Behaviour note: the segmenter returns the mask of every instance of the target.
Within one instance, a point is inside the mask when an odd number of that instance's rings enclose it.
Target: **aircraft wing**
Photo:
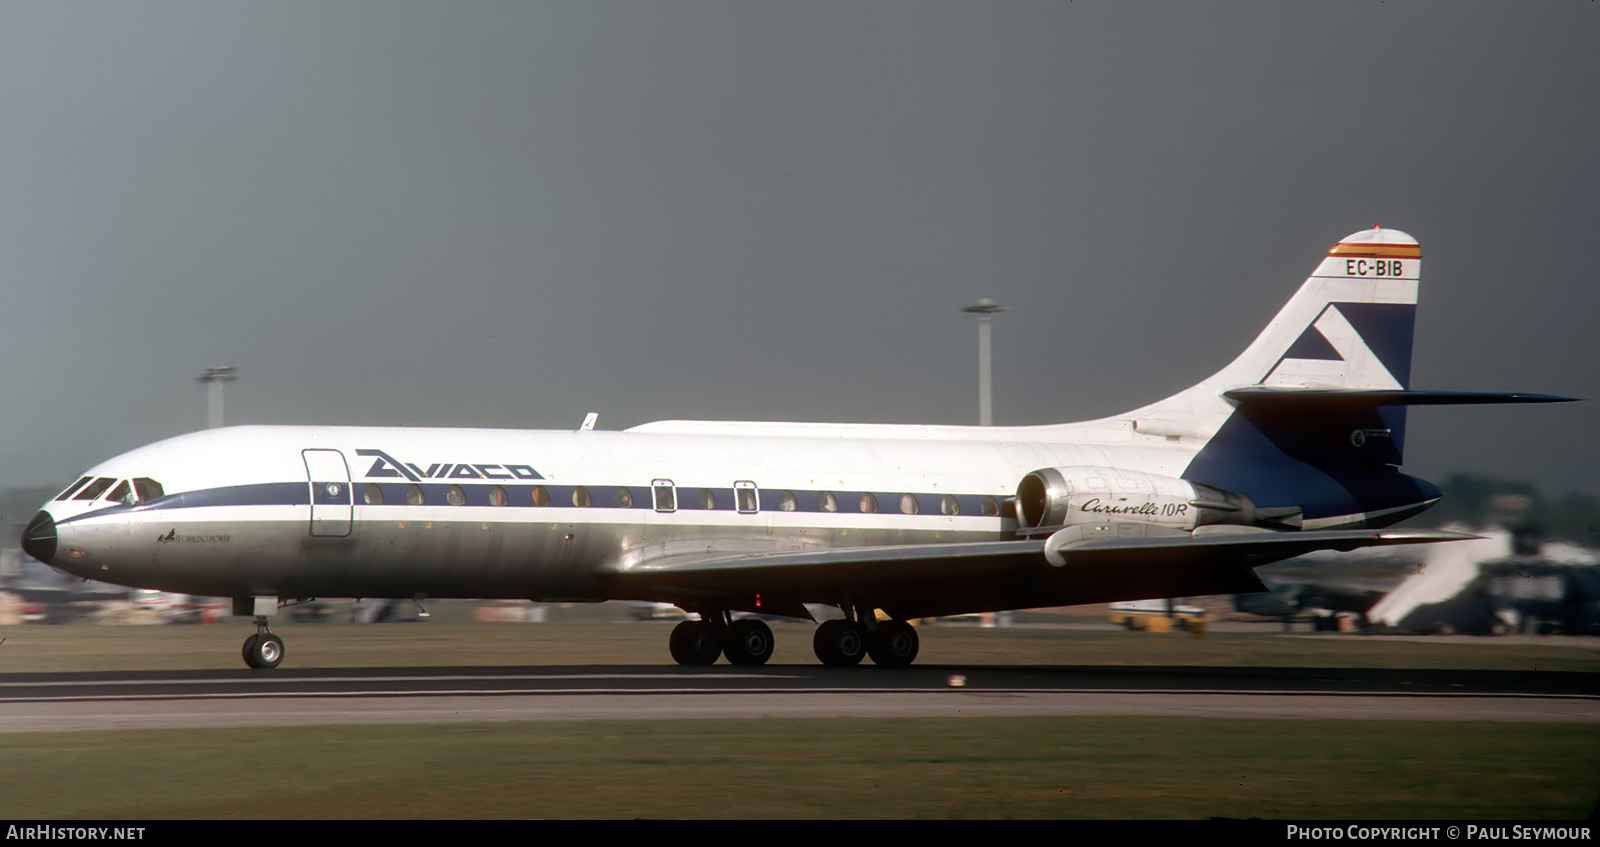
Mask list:
[[[809,618],[802,604],[868,604],[903,618],[1144,598],[1266,590],[1249,568],[1318,550],[1457,540],[1471,536],[1439,531],[1332,530],[1279,532],[1242,530],[1237,532],[1147,537],[1093,537],[1061,543],[1051,539],[830,548],[758,553],[681,553],[608,564],[601,573],[620,598],[670,601],[691,607],[701,602],[739,610]]]

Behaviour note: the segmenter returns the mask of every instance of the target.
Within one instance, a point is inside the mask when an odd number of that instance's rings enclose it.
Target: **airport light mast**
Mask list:
[[[992,394],[991,316],[996,313],[1006,311],[1007,307],[999,304],[988,298],[981,298],[962,308],[963,312],[976,313],[978,317],[979,377],[979,424],[986,427],[993,425]],[[1009,627],[1013,620],[1009,611],[987,613],[981,616],[983,627]]]
[[[991,338],[990,321],[993,314],[1006,311],[1007,307],[999,304],[988,298],[982,298],[962,308],[962,312],[978,313],[979,397],[979,425],[984,426],[993,426],[992,395]]]
[[[237,379],[236,368],[232,366],[207,367],[196,380],[207,384],[208,402],[208,428],[217,428],[224,425],[224,401],[223,388],[225,383]]]

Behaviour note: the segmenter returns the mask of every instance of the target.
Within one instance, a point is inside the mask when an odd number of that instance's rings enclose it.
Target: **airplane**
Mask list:
[[[235,615],[254,615],[256,628],[241,651],[250,668],[276,668],[286,651],[267,619],[277,607],[320,597],[507,598],[549,602],[617,600],[672,603],[697,616],[672,630],[668,652],[681,665],[762,665],[773,654],[773,632],[757,615],[817,620],[807,605],[830,610],[813,632],[813,651],[825,665],[908,666],[920,652],[914,619],[1024,608],[1264,590],[1250,568],[1308,552],[1459,539],[1458,532],[1382,529],[1431,506],[1440,490],[1400,472],[1407,406],[1568,401],[1549,395],[1413,390],[1409,384],[1421,246],[1404,232],[1374,227],[1340,240],[1255,340],[1229,365],[1185,391],[1126,413],[1087,422],[1003,427],[660,420],[621,431],[540,431],[452,428],[237,426],[194,432],[141,447],[94,466],[42,507],[22,532],[26,552],[72,574],[133,586],[233,598]]]

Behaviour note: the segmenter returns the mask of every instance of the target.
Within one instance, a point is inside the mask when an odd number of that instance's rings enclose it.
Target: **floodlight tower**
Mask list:
[[[224,425],[224,401],[223,388],[225,383],[237,379],[236,368],[232,366],[207,367],[196,380],[207,384],[208,402],[208,428],[217,428]]]
[[[978,313],[979,399],[979,422],[981,426],[993,426],[991,359],[991,332],[990,328],[991,316],[996,313],[1006,311],[1007,307],[999,304],[988,298],[982,298],[962,308],[962,312]]]

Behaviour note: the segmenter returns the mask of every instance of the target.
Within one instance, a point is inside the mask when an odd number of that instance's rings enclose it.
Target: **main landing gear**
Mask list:
[[[914,627],[902,619],[862,624],[862,620],[872,621],[871,609],[855,609],[850,619],[825,621],[817,627],[813,639],[813,651],[823,664],[836,667],[856,666],[869,655],[877,666],[902,667],[912,664],[919,652],[919,638]],[[724,654],[732,665],[763,666],[773,653],[774,641],[771,629],[764,622],[753,619],[732,620],[729,612],[704,615],[705,620],[681,622],[674,629],[668,642],[672,657],[679,665],[712,665]]]
[[[919,654],[920,640],[914,627],[904,620],[892,620],[863,625],[860,620],[828,620],[819,625],[813,637],[813,649],[819,660],[827,666],[845,667],[858,665],[866,655],[880,667],[904,667],[910,665]]]
[[[727,612],[707,620],[682,622],[675,627],[670,637],[669,648],[674,660],[681,665],[713,665],[719,656],[725,654],[732,665],[759,666],[765,664],[773,653],[774,641],[770,627],[763,621],[752,619],[731,621]]]
[[[282,661],[285,655],[285,648],[281,638],[271,633],[265,616],[256,616],[257,633],[245,639],[242,651],[245,664],[254,669],[267,669],[276,668]]]

